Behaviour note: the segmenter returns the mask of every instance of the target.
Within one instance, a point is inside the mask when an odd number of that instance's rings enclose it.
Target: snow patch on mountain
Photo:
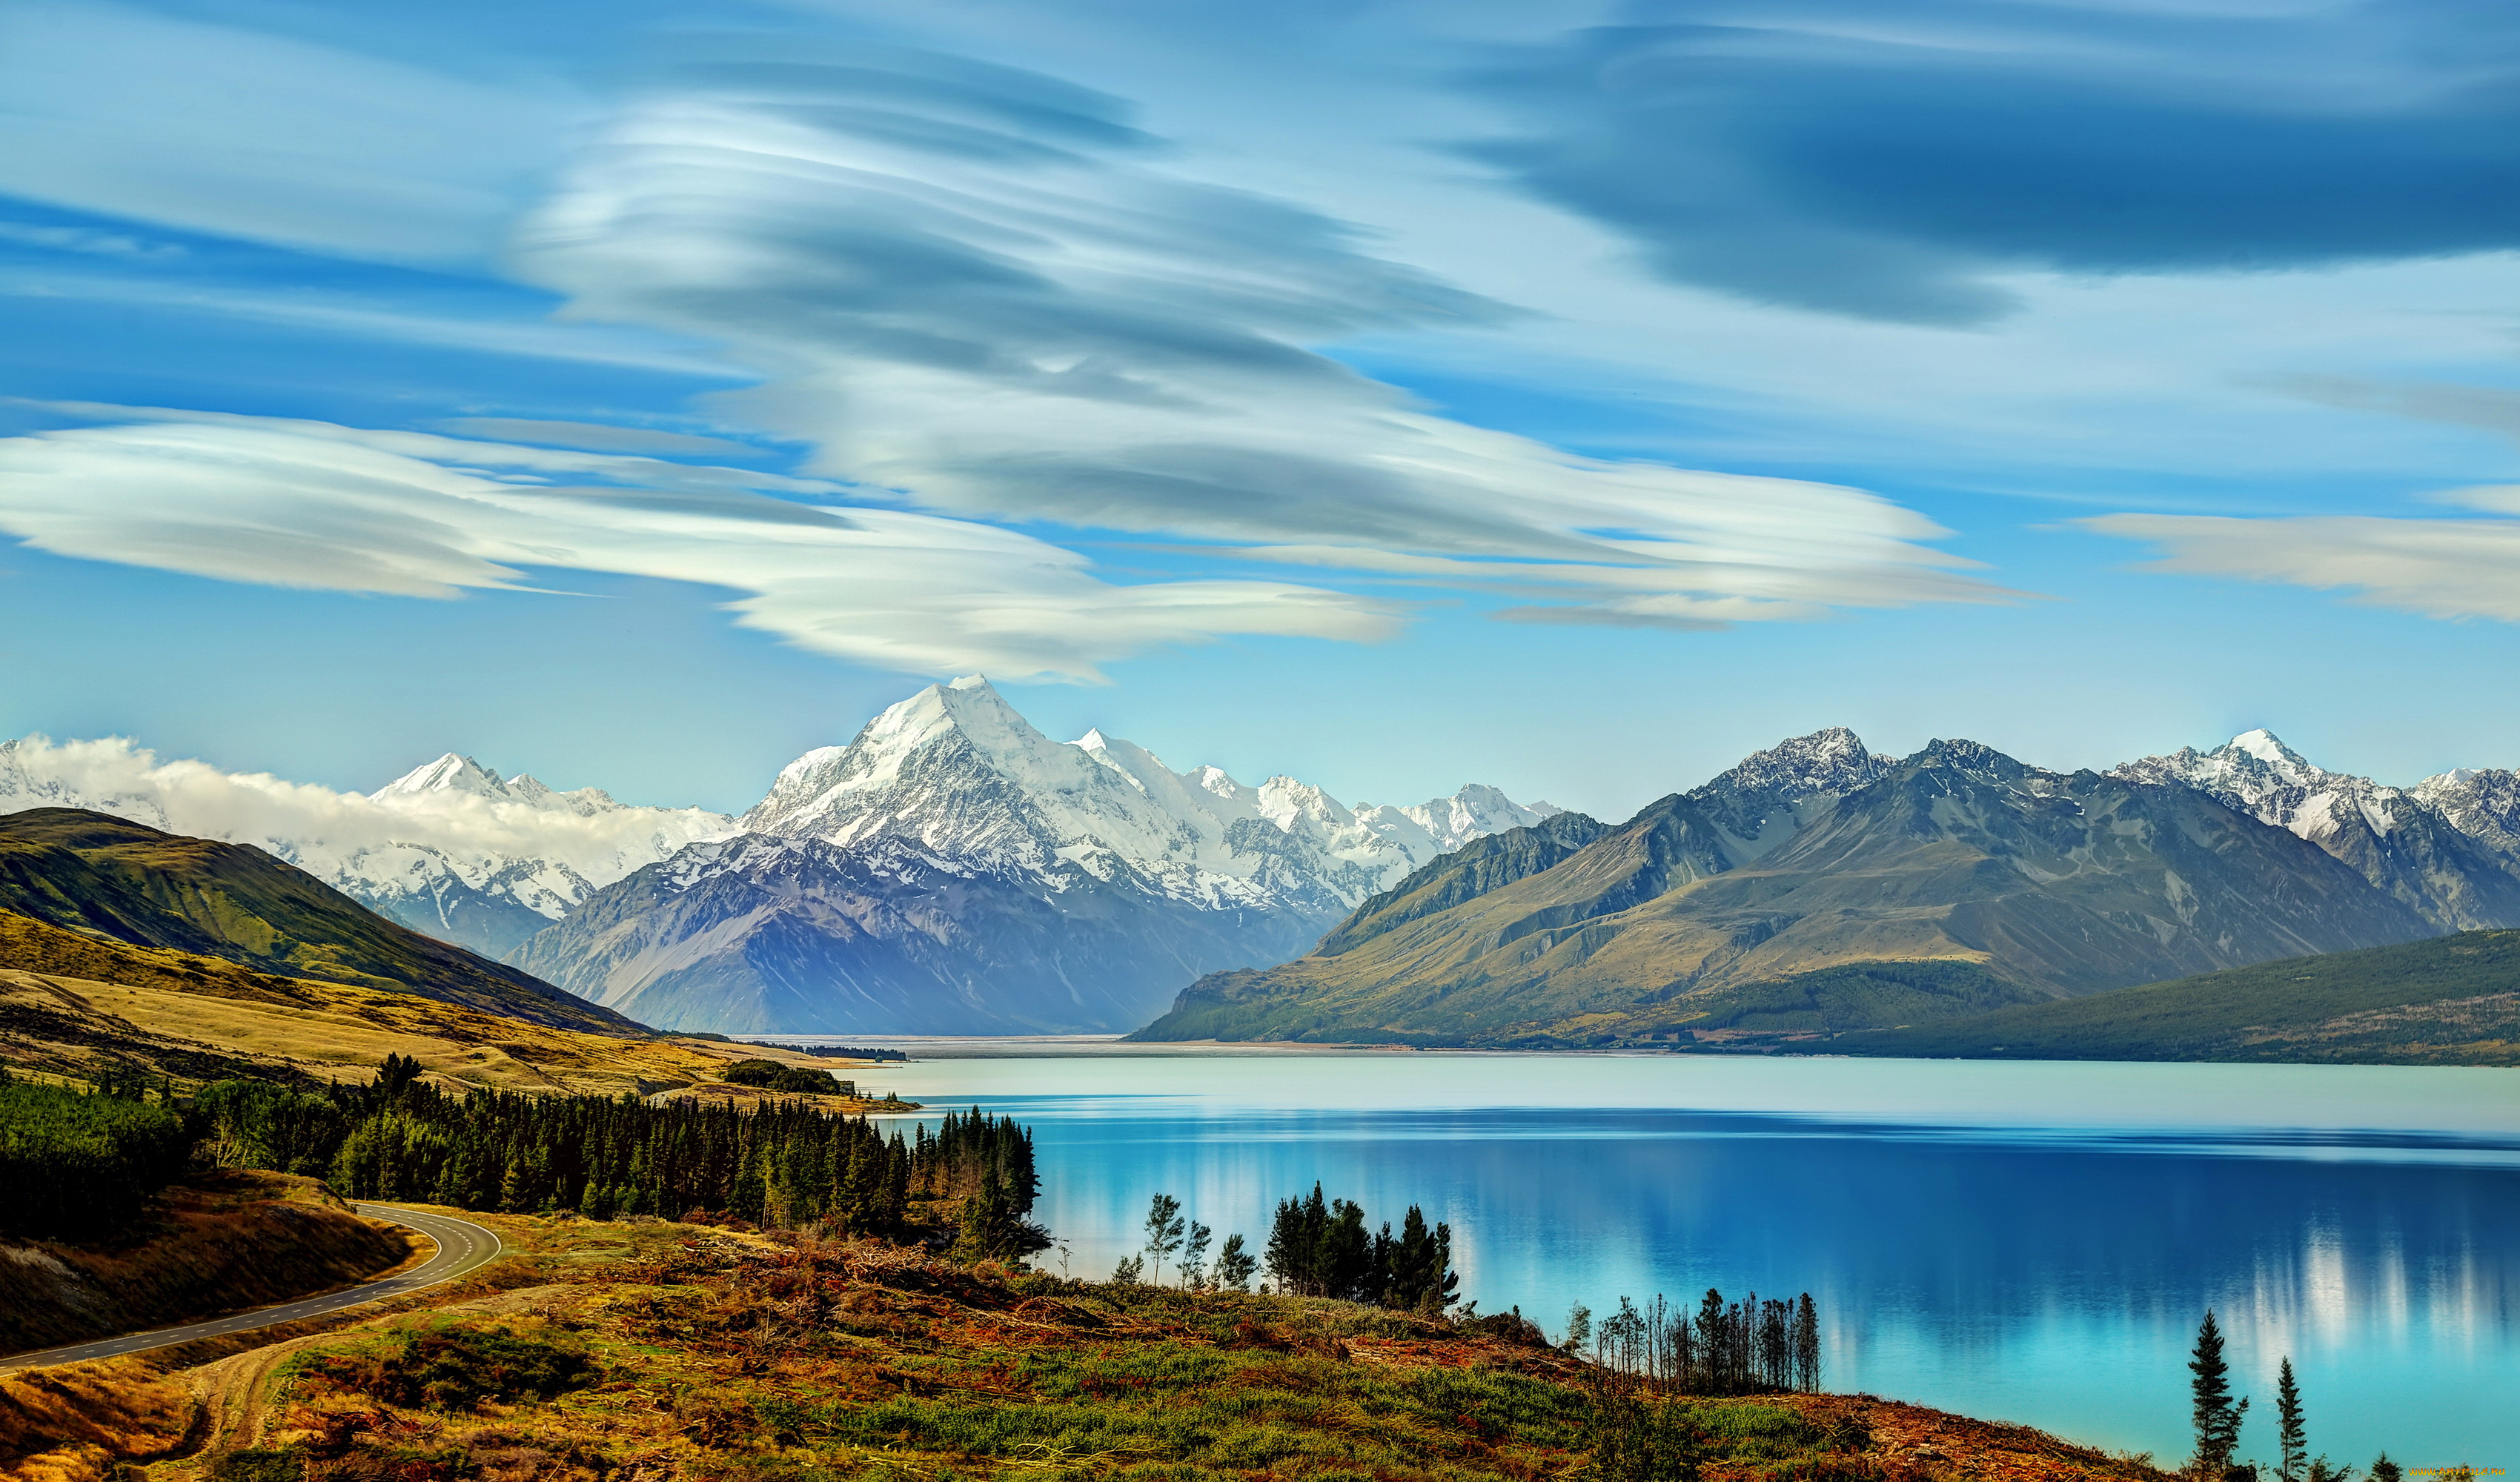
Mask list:
[[[1728,861],[1735,866],[1768,853],[1795,834],[1815,811],[1829,800],[1857,790],[1886,774],[1895,759],[1870,752],[1853,730],[1832,726],[1758,751],[1686,795],[1708,813],[1723,832]]]

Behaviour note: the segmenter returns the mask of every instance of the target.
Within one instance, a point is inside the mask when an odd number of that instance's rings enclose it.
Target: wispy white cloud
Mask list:
[[[2153,543],[2163,554],[2145,568],[2353,593],[2352,602],[2449,620],[2487,618],[2520,623],[2520,486],[2486,486],[2445,493],[2441,502],[2506,517],[2489,518],[2361,516],[2240,517],[2121,514],[2078,522],[2101,533]]]
[[[243,582],[427,598],[451,598],[466,589],[533,589],[537,572],[601,571],[663,578],[733,590],[738,620],[810,649],[892,669],[1094,680],[1101,662],[1156,646],[1245,633],[1368,640],[1387,635],[1394,619],[1383,604],[1316,588],[1259,581],[1104,582],[1078,554],[995,525],[894,510],[817,506],[772,495],[830,496],[836,485],[741,470],[274,419],[173,412],[0,440],[0,527],[46,551]],[[66,408],[93,415],[132,409]]]
[[[89,228],[0,220],[0,241],[58,251],[131,260],[168,259],[185,255],[185,248],[175,244],[150,240],[131,234]]]
[[[1346,337],[1498,324],[1513,312],[1373,254],[1349,227],[1290,204],[1184,178],[1113,100],[1040,76],[929,55],[865,48],[820,59],[788,41],[772,57],[756,41],[703,55],[612,124],[519,233],[511,259],[530,279],[570,296],[572,314],[712,338],[769,379],[720,406],[816,446],[815,470],[954,516],[1199,539],[1282,563],[1439,579],[1465,590],[1554,595],[1550,618],[1803,618],[1831,607],[2006,599],[1927,543],[1949,532],[1889,501],[1858,489],[1594,459],[1435,416],[1320,352]]]

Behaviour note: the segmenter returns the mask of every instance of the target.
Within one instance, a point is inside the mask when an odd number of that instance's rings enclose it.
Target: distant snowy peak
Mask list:
[[[2520,863],[2520,772],[2504,769],[2456,769],[2422,781],[2411,791],[2414,798],[2463,833],[2500,852],[2504,857]]]
[[[2520,793],[2509,773],[2449,773],[2407,789],[2318,768],[2266,730],[2253,730],[2209,752],[2186,749],[2123,765],[2115,775],[2138,781],[2179,785],[2203,791],[2226,805],[2292,832],[2344,863],[2446,931],[2520,924]]]
[[[626,809],[602,788],[588,787],[566,791],[555,790],[531,776],[522,773],[503,781],[496,772],[468,756],[451,751],[368,794],[372,800],[391,806],[399,802],[453,794],[587,817]],[[653,810],[680,813],[695,810]]]
[[[2264,728],[2246,732],[2209,752],[2187,748],[2120,765],[2112,774],[2133,781],[2179,785],[2206,792],[2231,807],[2316,842],[2356,822],[2383,836],[2398,828],[2410,800],[2407,791],[2355,776],[2330,772],[2307,760]]]
[[[0,744],[0,813],[46,805],[90,809],[179,833],[256,845],[407,925],[497,955],[506,951],[596,890],[698,839],[726,833],[733,820],[705,809],[628,807],[595,787],[560,792],[525,775],[505,780],[471,758],[451,752],[366,795],[289,782],[264,774],[231,774],[198,761],[165,762],[124,739],[63,742],[32,737]]]
[[[1094,729],[1074,742],[1057,742],[1036,729],[980,676],[923,689],[873,718],[847,746],[817,748],[785,768],[764,799],[739,821],[746,832],[849,845],[893,838],[974,868],[1027,870],[1051,878],[1075,866],[1105,881],[1127,875],[1177,900],[1220,908],[1345,909],[1427,860],[1479,836],[1538,821],[1546,815],[1480,785],[1415,807],[1348,807],[1316,786],[1281,775],[1250,786],[1212,765],[1174,770],[1148,749]]]

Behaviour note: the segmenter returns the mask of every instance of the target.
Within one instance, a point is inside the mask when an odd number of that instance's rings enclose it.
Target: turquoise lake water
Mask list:
[[[1454,1227],[1463,1292],[1489,1311],[1516,1305],[1557,1334],[1570,1304],[1703,1292],[1814,1293],[1823,1321],[1830,1389],[1861,1390],[2043,1427],[2087,1443],[2182,1459],[2187,1443],[2184,1359],[2202,1311],[2217,1310],[2251,1407],[2243,1455],[2272,1458],[2274,1366],[2291,1355],[2306,1396],[2313,1452],[2363,1464],[2382,1447],[2407,1465],[2520,1466],[2520,1072],[2497,1070],[1422,1054],[1153,1054],[1082,1043],[1054,1046],[912,1045],[921,1061],[861,1076],[933,1106],[978,1104],[1033,1124],[1046,1187],[1038,1216],[1066,1240],[1072,1273],[1102,1277],[1131,1245],[1149,1195],[1175,1192],[1194,1217],[1262,1245],[1271,1205],[1316,1182],[1395,1224],[1412,1201]]]

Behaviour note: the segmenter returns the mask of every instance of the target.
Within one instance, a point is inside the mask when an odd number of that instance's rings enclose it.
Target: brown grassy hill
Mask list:
[[[166,833],[126,820],[76,809],[40,808],[0,816],[0,908],[101,939],[220,958],[266,972],[409,993],[546,1024],[602,1033],[642,1034],[639,1024],[523,972],[393,923],[258,848]]]
[[[1412,915],[1379,896],[1329,938],[1338,947],[1274,969],[1217,974],[1195,983],[1141,1039],[1291,1039],[1469,1044],[1619,1041],[1733,1022],[1817,973],[1836,975],[1818,1028],[1850,1029],[1946,1018],[2273,959],[2405,941],[2431,933],[2422,919],[2310,843],[2189,789],[2033,769],[1971,742],[1940,741],[1823,807],[1776,850],[1735,865],[1725,829],[1697,798],[1670,796],[1551,865],[1431,913]]]
[[[416,1057],[441,1085],[602,1095],[651,1092],[710,1082],[734,1058],[767,1057],[831,1069],[835,1062],[790,1052],[682,1037],[624,1038],[524,1021],[405,993],[264,973],[224,960],[103,940],[0,911],[0,1065],[88,1080],[102,1064],[137,1065],[188,1085],[238,1075],[305,1083],[366,1081],[388,1054]]]

